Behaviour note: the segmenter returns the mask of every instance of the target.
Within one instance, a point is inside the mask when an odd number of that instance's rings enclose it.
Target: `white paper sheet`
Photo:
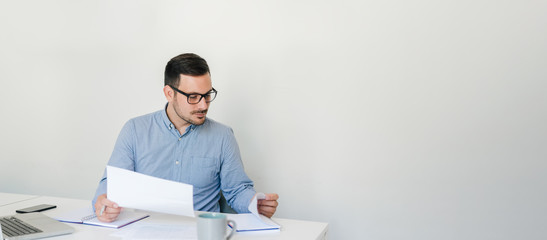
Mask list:
[[[251,202],[248,207],[248,210],[256,216],[259,217],[258,208],[258,200],[261,199],[265,199],[266,197],[264,193],[260,193],[259,191],[253,198]]]
[[[181,183],[158,178],[111,166],[107,166],[107,195],[109,200],[116,202],[119,206],[164,213],[194,217],[193,200],[193,186],[188,184]]]
[[[163,224],[141,223],[142,224],[137,224],[113,233],[110,236],[122,238],[124,240],[171,240],[169,239],[178,240],[197,240],[197,228],[195,223],[191,224]]]

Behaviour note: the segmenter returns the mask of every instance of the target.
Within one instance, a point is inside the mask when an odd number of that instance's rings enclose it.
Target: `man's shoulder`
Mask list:
[[[163,111],[166,111],[162,109],[162,110],[155,111],[150,113],[138,116],[133,118],[134,119],[149,119],[153,118],[157,116],[160,116]]]
[[[207,120],[203,125],[204,128],[210,130],[217,132],[224,133],[233,133],[232,128],[227,125],[224,124],[210,118],[207,118]]]
[[[128,123],[131,123],[130,122],[136,125],[148,125],[154,122],[155,121],[161,120],[161,115],[163,110],[159,110],[157,111],[132,118],[128,120]]]

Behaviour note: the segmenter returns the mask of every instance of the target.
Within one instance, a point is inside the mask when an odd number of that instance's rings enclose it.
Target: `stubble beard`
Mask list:
[[[173,106],[175,111],[175,112],[179,118],[185,121],[190,124],[195,125],[201,125],[205,122],[206,116],[207,111],[208,113],[208,109],[195,111],[190,112],[190,116],[195,115],[193,114],[201,113],[206,114],[202,117],[204,118],[199,118],[199,122],[197,121],[192,120],[191,117],[186,117],[178,111],[178,104],[177,104]]]

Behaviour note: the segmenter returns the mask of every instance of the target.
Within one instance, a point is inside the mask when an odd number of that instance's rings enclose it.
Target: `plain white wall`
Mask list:
[[[171,57],[184,52],[195,52],[207,59],[212,70],[213,83],[220,93],[211,108],[210,117],[232,126],[238,139],[246,169],[259,191],[276,192],[281,196],[277,217],[329,222],[331,239],[545,239],[547,218],[547,95],[547,1],[402,1],[154,1],[33,1],[0,1],[0,133],[0,191],[91,199],[121,126],[130,118],[161,109],[165,101],[161,90],[164,65]]]

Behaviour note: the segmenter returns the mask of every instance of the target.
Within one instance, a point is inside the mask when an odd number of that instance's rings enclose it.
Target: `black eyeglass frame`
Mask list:
[[[210,95],[213,93],[212,97],[209,101],[205,100],[207,104],[213,101],[216,97],[218,92],[217,90],[213,88],[208,92],[205,94],[189,94],[182,91],[170,85],[169,85],[172,89],[181,94],[187,97],[187,102],[190,104],[198,104],[204,98],[208,96],[206,95]],[[193,95],[199,95],[200,97],[200,98],[197,102],[193,103],[190,102],[190,96],[192,96]]]

